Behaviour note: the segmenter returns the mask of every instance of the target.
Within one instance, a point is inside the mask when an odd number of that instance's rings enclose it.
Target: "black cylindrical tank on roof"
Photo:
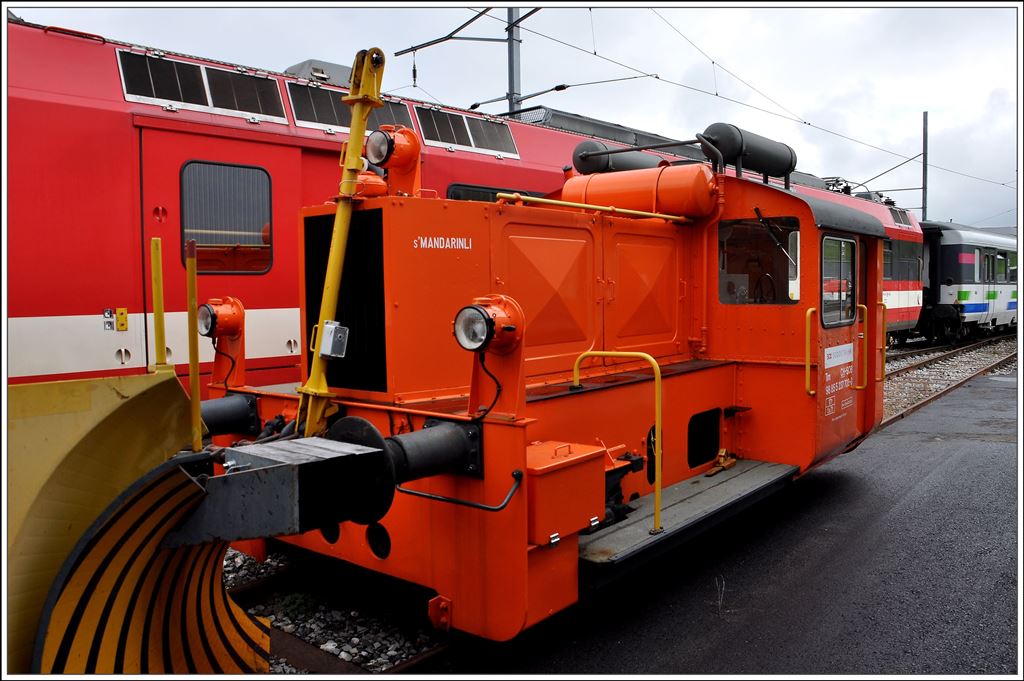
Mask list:
[[[716,123],[709,126],[703,134],[721,152],[724,162],[729,165],[736,165],[738,160],[743,169],[766,174],[775,177],[783,177],[789,174],[796,168],[797,158],[795,151],[787,145],[741,129],[733,125],[724,123]]]
[[[588,153],[601,152],[622,148],[610,146],[595,140],[586,140],[577,145],[573,153],[573,166],[580,174],[587,175],[591,174],[651,168],[658,166],[661,159],[657,156],[639,151],[624,152],[610,155],[606,154],[591,156],[587,156]]]

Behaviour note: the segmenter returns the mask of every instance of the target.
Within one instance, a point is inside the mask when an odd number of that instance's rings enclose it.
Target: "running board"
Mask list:
[[[663,490],[661,518],[664,532],[652,535],[654,494],[650,494],[629,504],[636,509],[625,520],[588,535],[579,535],[581,561],[598,565],[616,565],[655,548],[668,548],[757,501],[780,488],[798,472],[797,466],[741,459],[731,468],[710,477],[699,476],[685,480]]]

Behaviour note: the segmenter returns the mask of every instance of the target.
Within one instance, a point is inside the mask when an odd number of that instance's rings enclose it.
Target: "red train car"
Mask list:
[[[122,43],[77,31],[8,20],[8,248],[18,256],[9,260],[9,378],[12,383],[143,372],[153,361],[149,239],[160,236],[163,245],[169,362],[187,371],[183,250],[187,238],[199,245],[199,296],[229,289],[249,302],[247,321],[253,333],[246,353],[250,380],[261,385],[298,380],[300,351],[297,220],[300,207],[322,203],[338,193],[338,156],[348,131],[348,111],[324,72],[313,71],[308,78],[241,67]],[[542,194],[557,189],[581,135],[409,100],[388,99],[371,124],[398,123],[415,129],[424,140],[422,172],[427,185],[448,199],[492,198],[496,189]],[[213,346],[200,347],[201,370],[208,374],[214,355]]]

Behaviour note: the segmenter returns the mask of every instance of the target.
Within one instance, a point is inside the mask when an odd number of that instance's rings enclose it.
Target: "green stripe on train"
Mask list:
[[[961,290],[957,292],[957,297],[958,301],[965,301],[970,299],[971,292],[966,290]]]
[[[993,290],[989,290],[986,295],[986,299],[991,300],[995,300],[998,296],[998,292]]]

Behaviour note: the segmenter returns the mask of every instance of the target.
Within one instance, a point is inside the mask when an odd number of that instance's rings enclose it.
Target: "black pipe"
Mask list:
[[[468,455],[471,450],[478,447],[479,431],[477,427],[461,427],[453,423],[443,422],[428,428],[387,438],[387,450],[395,469],[396,482],[401,483],[444,473],[460,472],[466,468]]]
[[[602,150],[584,151],[580,153],[580,158],[585,159],[605,155],[612,155],[626,153],[633,151],[651,150],[681,146],[688,146],[697,144],[698,140],[694,140],[653,144],[647,145],[640,145],[617,149],[608,149]]]
[[[252,395],[232,394],[225,397],[201,401],[201,417],[211,435],[233,434],[257,435],[260,431],[260,423],[256,408],[256,399]]]

